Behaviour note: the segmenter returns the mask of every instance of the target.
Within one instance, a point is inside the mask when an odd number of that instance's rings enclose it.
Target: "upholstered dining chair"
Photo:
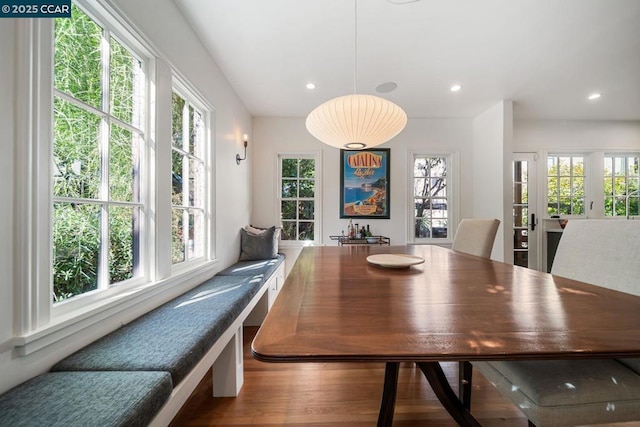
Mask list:
[[[500,222],[498,219],[486,219],[474,218],[472,219],[463,219],[459,224],[455,234],[452,246],[452,250],[469,254],[489,259],[490,258],[496,235]],[[459,396],[461,401],[466,408],[469,409],[471,396],[471,388],[472,366],[470,362],[464,361],[459,361]]]
[[[495,238],[500,222],[498,219],[463,219],[459,224],[455,234],[452,246],[452,250],[486,258],[490,258]]]
[[[549,360],[535,361],[473,362],[472,366],[476,368],[528,417],[530,426],[547,427],[592,424],[605,424],[640,420],[640,358],[622,359]],[[587,219],[589,220],[570,220],[561,237],[551,271],[553,275],[568,278],[635,295],[640,295],[640,221]],[[468,398],[464,403],[468,410],[471,403]],[[467,385],[470,389],[471,369]]]

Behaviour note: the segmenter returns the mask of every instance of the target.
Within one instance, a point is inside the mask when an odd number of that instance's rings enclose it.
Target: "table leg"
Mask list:
[[[470,411],[471,400],[472,380],[472,374],[473,368],[471,363],[467,361],[459,361],[459,390],[458,395],[461,402],[464,407],[467,411]]]
[[[418,362],[417,364],[426,377],[434,392],[443,406],[459,425],[463,427],[480,427],[480,424],[465,407],[452,390],[448,381],[438,362]]]
[[[391,427],[393,420],[399,370],[399,362],[386,362],[383,392],[377,426],[380,427]]]

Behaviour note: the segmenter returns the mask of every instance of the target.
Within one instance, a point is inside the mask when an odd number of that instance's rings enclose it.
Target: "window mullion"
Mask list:
[[[103,118],[100,125],[99,142],[101,157],[101,173],[100,196],[101,201],[100,216],[100,248],[98,268],[98,280],[97,289],[104,289],[108,288],[109,282],[109,258],[108,260],[110,242],[109,223],[109,202],[110,198],[109,181],[109,136],[110,132],[108,118]]]
[[[182,206],[188,206],[189,184],[189,169],[188,167],[189,159],[188,155],[189,151],[189,103],[187,100],[184,104],[182,114],[183,118],[182,123],[182,149],[184,153],[182,164],[182,188],[183,192],[182,197]]]
[[[189,131],[191,118],[189,114],[189,107],[190,103],[187,101],[184,106],[183,113],[183,148],[186,153],[183,159],[183,204],[186,207],[183,212],[183,239],[184,257],[185,261],[190,261],[189,244],[190,223],[189,220],[189,208],[190,202],[189,198],[190,190],[190,177],[189,173],[190,169],[189,160],[190,162],[189,155],[190,150],[189,141],[190,136]]]

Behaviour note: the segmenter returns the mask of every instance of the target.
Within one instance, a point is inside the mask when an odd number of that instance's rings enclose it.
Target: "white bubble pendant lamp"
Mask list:
[[[324,143],[337,148],[360,149],[374,147],[390,140],[403,130],[407,122],[406,113],[396,104],[377,96],[360,94],[355,94],[334,98],[320,105],[309,114],[306,120],[306,129],[315,137]]]
[[[306,120],[306,128],[315,137],[325,144],[338,148],[355,149],[371,148],[387,142],[403,130],[407,122],[406,113],[397,105],[387,100],[377,96],[361,94],[357,94],[357,0],[354,0],[355,6],[354,69],[354,94],[334,98],[316,107],[308,116]]]

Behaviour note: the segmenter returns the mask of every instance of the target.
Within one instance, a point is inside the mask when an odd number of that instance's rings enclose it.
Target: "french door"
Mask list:
[[[540,270],[539,255],[540,230],[538,222],[537,201],[536,153],[514,153],[512,169],[513,195],[513,225],[514,247],[514,265]]]

